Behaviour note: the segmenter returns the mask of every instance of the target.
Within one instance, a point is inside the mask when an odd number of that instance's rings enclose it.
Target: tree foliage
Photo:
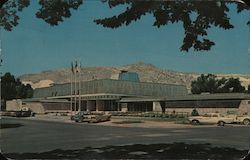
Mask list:
[[[1,89],[2,89],[1,93],[1,98],[5,100],[17,99],[21,99],[30,98],[33,96],[33,90],[30,84],[24,85],[19,79],[15,79],[15,77],[8,72],[3,76],[1,78]]]
[[[78,8],[83,2],[83,0],[40,0],[39,3],[42,6],[36,14],[37,17],[43,19],[43,20],[51,25],[58,25],[58,22],[63,22],[63,18],[69,18],[71,15],[70,9],[78,9]]]
[[[215,75],[209,74],[207,75],[201,74],[201,76],[197,78],[197,80],[191,82],[191,92],[194,94],[200,94],[205,92],[212,93],[241,93],[245,92],[245,87],[242,86],[240,81],[239,78],[230,78],[228,79],[224,78],[218,79]]]
[[[17,14],[19,12],[23,10],[23,8],[28,7],[30,3],[30,1],[28,0],[9,0],[7,1],[2,1],[6,3],[1,7],[0,12],[0,26],[4,28],[5,30],[10,31],[12,30],[12,28],[18,25],[19,17]]]
[[[121,5],[127,5],[127,9],[122,13],[108,18],[100,19],[95,20],[96,23],[110,28],[117,28],[123,25],[128,25],[135,21],[139,20],[143,16],[147,14],[152,14],[155,19],[153,26],[161,27],[167,25],[171,23],[182,23],[184,30],[184,36],[183,43],[180,49],[183,51],[187,51],[191,48],[194,48],[195,51],[206,50],[210,50],[215,43],[208,38],[208,34],[207,30],[213,26],[225,29],[230,29],[234,27],[231,23],[228,14],[229,10],[228,5],[234,2],[224,1],[190,1],[186,0],[180,1],[148,1],[120,0],[116,1],[112,0],[106,0],[103,2],[108,3],[110,8],[112,8]],[[241,3],[236,3],[237,7],[237,11],[240,12],[245,9],[249,9],[247,6]]]
[[[184,29],[184,35],[183,42],[180,48],[183,51],[188,51],[192,48],[196,51],[204,50],[205,51],[210,50],[215,44],[208,36],[208,29],[213,26],[225,29],[226,30],[235,27],[231,23],[228,15],[229,9],[228,5],[234,3],[236,4],[238,13],[244,10],[249,10],[246,4],[230,1],[220,1],[216,0],[210,1],[202,1],[178,0],[174,1],[162,0],[163,1],[155,0],[102,0],[103,4],[108,4],[110,8],[113,8],[122,5],[126,7],[125,11],[117,15],[107,18],[93,20],[95,23],[109,28],[117,28],[124,25],[128,25],[135,21],[140,20],[141,17],[147,14],[152,14],[155,19],[153,26],[160,27],[169,25],[171,23],[181,23]],[[37,18],[43,19],[44,21],[53,26],[57,25],[65,19],[71,17],[71,9],[77,10],[79,6],[83,4],[83,0],[38,0],[38,2],[41,7],[36,14]],[[1,19],[0,26],[4,27],[6,30],[11,31],[13,27],[17,25],[19,19],[17,12],[22,10],[30,4],[30,0],[10,0],[6,2],[4,0],[5,4],[1,7],[0,16]],[[246,23],[250,26],[250,20]]]

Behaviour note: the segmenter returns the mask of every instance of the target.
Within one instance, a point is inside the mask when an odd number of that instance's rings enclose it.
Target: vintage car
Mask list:
[[[96,113],[84,111],[81,111],[76,114],[72,116],[71,115],[71,120],[74,120],[76,122],[81,122],[96,123],[100,122],[109,121],[111,119],[111,115],[102,113]]]
[[[20,109],[22,110],[10,111],[1,111],[1,116],[5,116],[16,117],[26,117],[35,116],[35,113],[31,111],[32,110],[27,107],[23,107],[23,108]]]
[[[84,115],[88,115],[91,113],[87,111],[81,111],[76,114],[71,116],[70,119],[76,121],[78,118],[79,120],[79,117]]]
[[[235,121],[237,123],[243,124],[246,125],[250,125],[250,115],[243,115],[239,116],[240,115],[236,116]]]
[[[207,114],[200,116],[191,116],[188,118],[191,123],[195,125],[198,124],[216,124],[220,126],[224,126],[225,124],[229,124],[234,123],[235,119],[236,118],[230,117],[229,117],[222,115],[218,113],[207,113]]]
[[[246,114],[240,115],[242,114],[240,114],[236,111],[232,111],[227,113],[227,117],[231,117],[234,118],[234,123],[236,123],[246,125],[250,125],[250,115]]]

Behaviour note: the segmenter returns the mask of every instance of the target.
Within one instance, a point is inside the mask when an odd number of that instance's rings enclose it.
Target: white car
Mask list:
[[[192,116],[188,118],[191,123],[194,124],[218,124],[220,126],[224,126],[225,124],[229,124],[234,122],[235,120],[235,118],[231,117],[227,117],[222,115],[218,113],[207,113],[207,114],[200,116]]]
[[[243,115],[239,116],[236,116],[235,122],[238,123],[240,123],[246,125],[250,125],[250,115]]]

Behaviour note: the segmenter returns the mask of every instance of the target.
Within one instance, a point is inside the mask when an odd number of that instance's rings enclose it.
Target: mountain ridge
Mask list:
[[[191,81],[195,80],[200,74],[198,73],[174,71],[174,70],[161,69],[151,64],[147,64],[142,62],[131,64],[117,67],[108,67],[110,66],[104,67],[100,66],[94,67],[81,67],[81,81],[89,81],[95,79],[110,79],[111,75],[119,73],[122,70],[139,73],[138,74],[141,82],[167,83],[170,84],[179,84],[187,86],[188,90],[192,89],[191,88]],[[47,87],[55,83],[57,84],[68,83],[70,82],[71,74],[71,68],[66,68],[58,70],[51,70],[43,71],[39,73],[30,74],[26,74],[19,77],[22,82],[27,84],[27,83],[31,84],[33,88],[40,88]],[[250,83],[250,75],[246,74],[223,74],[213,74],[220,78],[224,77],[227,78],[232,77],[239,78],[243,86],[247,87]]]

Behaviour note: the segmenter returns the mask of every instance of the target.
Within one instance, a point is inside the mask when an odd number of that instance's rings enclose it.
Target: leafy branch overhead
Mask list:
[[[95,20],[96,23],[104,26],[110,28],[117,28],[122,26],[131,24],[134,21],[140,20],[141,17],[147,14],[153,14],[155,21],[153,24],[153,26],[159,27],[167,25],[170,23],[176,23],[181,22],[185,31],[185,35],[183,39],[183,43],[180,49],[183,51],[187,51],[193,47],[195,51],[204,50],[210,50],[215,43],[208,38],[207,30],[213,26],[225,29],[230,29],[234,27],[230,22],[230,18],[228,16],[228,12],[229,10],[228,5],[236,2],[220,1],[182,1],[145,1],[123,0],[116,1],[112,0],[105,0],[104,3],[108,3],[110,9],[119,5],[125,5],[127,6],[126,10],[122,13],[118,15],[109,18],[99,19]],[[238,13],[246,9],[250,9],[247,6],[241,3],[236,3]],[[250,27],[250,20],[248,24]]]
[[[83,0],[38,0],[39,5],[41,6],[39,10],[37,11],[36,16],[36,17],[41,19],[45,21],[47,23],[53,26],[57,25],[60,23],[58,22],[63,22],[65,18],[69,18],[71,16],[71,12],[70,9],[72,9],[76,10],[83,2]],[[16,14],[19,12],[30,5],[30,0],[4,0],[1,5],[0,14],[0,27],[3,27],[5,30],[10,31],[16,26],[18,25],[19,16]]]
[[[107,18],[93,20],[95,23],[109,28],[117,28],[122,26],[131,24],[147,14],[152,14],[155,19],[153,26],[160,27],[169,25],[171,23],[181,23],[184,29],[184,35],[183,42],[180,48],[183,51],[188,51],[192,48],[196,51],[204,50],[205,51],[210,50],[215,44],[208,36],[208,29],[213,26],[225,29],[226,30],[235,27],[231,23],[228,14],[230,4],[236,4],[238,14],[244,10],[249,10],[248,6],[242,3],[230,1],[194,1],[183,0],[169,1],[164,0],[160,1],[156,0],[102,0],[103,4],[108,4],[110,8],[113,8],[122,5],[126,7],[125,11],[117,15]],[[66,18],[70,18],[72,9],[76,10],[83,4],[83,0],[38,0],[40,7],[36,14],[37,18],[43,19],[47,23],[53,26],[59,25],[59,22],[63,22]],[[17,12],[30,5],[30,0],[9,0],[1,7],[0,14],[0,26],[9,31],[11,31],[13,27],[17,26],[19,18]],[[250,26],[250,20],[246,23]]]
[[[36,14],[37,17],[42,19],[51,25],[58,25],[58,22],[63,22],[63,18],[69,18],[71,15],[70,9],[78,9],[78,8],[83,2],[83,0],[40,0],[39,3],[42,6]]]
[[[16,14],[24,9],[22,8],[28,7],[30,3],[30,1],[28,0],[5,0],[1,3],[4,3],[4,5],[1,4],[0,15],[0,27],[3,27],[5,30],[10,31],[12,30],[12,28],[18,25],[19,16]]]

